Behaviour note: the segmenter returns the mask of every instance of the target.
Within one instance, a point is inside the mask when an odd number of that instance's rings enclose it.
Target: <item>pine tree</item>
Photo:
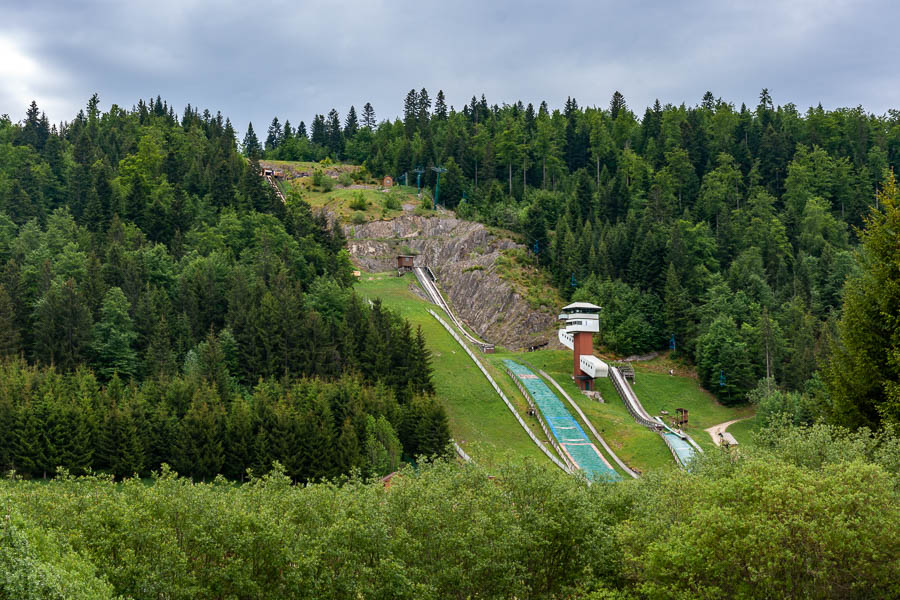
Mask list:
[[[37,303],[33,313],[36,357],[47,364],[55,364],[66,370],[72,369],[82,361],[90,338],[92,325],[91,314],[76,286],[73,278],[62,282],[55,281],[47,292]]]
[[[406,135],[407,138],[412,138],[417,129],[418,109],[419,107],[418,96],[415,89],[411,89],[406,96],[404,103],[404,117],[403,121]]]
[[[862,234],[862,272],[848,281],[844,288],[842,316],[838,324],[838,338],[833,345],[826,375],[836,421],[849,427],[874,426],[900,421],[900,303],[900,189],[891,170],[877,195],[879,209],[871,209]]]
[[[259,142],[253,128],[252,122],[250,122],[242,144],[244,155],[251,158],[259,157],[261,150]]]
[[[214,386],[202,385],[194,395],[190,407],[181,420],[177,449],[177,459],[180,472],[203,480],[211,479],[221,471],[225,459],[223,442],[224,424],[224,412],[221,401]]]
[[[16,321],[16,308],[4,286],[0,283],[0,357],[4,358],[17,355],[21,350],[22,346],[22,342],[19,328]]]
[[[376,118],[374,109],[370,102],[366,102],[366,103],[363,109],[363,119],[362,123],[365,128],[374,129],[376,125]]]
[[[125,378],[131,377],[136,373],[137,363],[137,354],[133,347],[137,336],[129,312],[130,304],[122,291],[119,287],[113,287],[107,292],[100,310],[100,320],[94,325],[92,347],[95,356],[99,374],[106,380],[116,373]]]
[[[356,133],[359,127],[359,125],[355,107],[351,105],[345,121],[344,132],[344,138],[352,138]]]
[[[272,151],[278,148],[282,140],[282,128],[276,115],[273,119],[269,127],[265,144],[265,151]]]
[[[308,139],[307,129],[304,121],[301,121],[296,131],[295,137],[299,139]]]
[[[440,89],[436,97],[434,108],[434,115],[437,119],[442,121],[447,119],[447,107],[444,94]]]

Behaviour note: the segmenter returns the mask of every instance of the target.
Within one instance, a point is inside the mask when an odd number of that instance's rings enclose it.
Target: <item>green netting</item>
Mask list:
[[[621,478],[618,474],[611,470],[601,461],[597,455],[597,449],[593,444],[587,443],[580,444],[563,444],[563,446],[572,458],[575,463],[582,467],[588,479],[595,480],[605,479],[614,480],[620,480]]]
[[[585,472],[588,478],[617,480],[622,478],[605,463],[581,427],[558,398],[541,379],[526,367],[506,358],[504,364],[522,384],[531,396],[557,441],[564,446],[577,466]]]

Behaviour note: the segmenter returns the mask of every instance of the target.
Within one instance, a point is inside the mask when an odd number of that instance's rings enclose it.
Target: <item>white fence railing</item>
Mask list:
[[[538,422],[550,443],[569,468],[574,471],[582,469],[577,464],[573,463],[556,439],[530,393],[513,371],[506,367],[506,372],[513,380],[528,403]]]

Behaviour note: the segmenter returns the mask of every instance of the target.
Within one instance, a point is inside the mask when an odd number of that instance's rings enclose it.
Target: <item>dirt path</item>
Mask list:
[[[751,417],[742,418],[736,419],[713,426],[704,430],[709,433],[713,441],[717,446],[720,445],[721,439],[719,436],[720,433],[724,433],[730,425],[735,423],[746,419]]]

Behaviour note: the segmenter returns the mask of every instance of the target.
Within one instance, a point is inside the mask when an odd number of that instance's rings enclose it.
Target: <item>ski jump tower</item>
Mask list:
[[[602,308],[593,304],[582,302],[577,302],[564,307],[558,318],[564,322],[564,327],[558,331],[559,341],[565,346],[573,350],[573,378],[581,391],[590,391],[594,389],[593,380],[598,377],[607,377],[609,370],[608,365],[592,355],[592,337],[593,333],[599,332],[599,312]]]

